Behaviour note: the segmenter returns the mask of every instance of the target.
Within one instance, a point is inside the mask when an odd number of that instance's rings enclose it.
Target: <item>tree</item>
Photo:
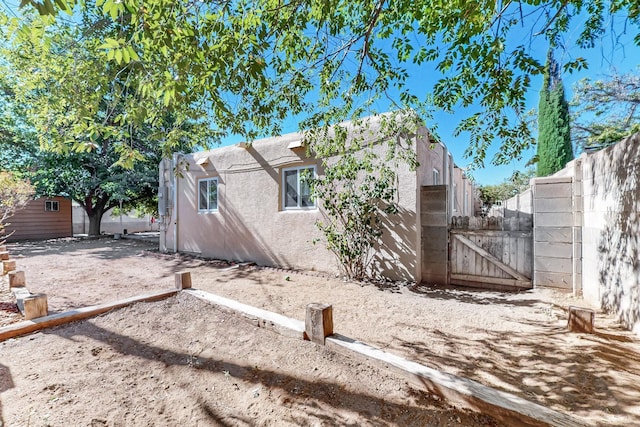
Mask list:
[[[602,148],[617,142],[626,137],[640,131],[640,78],[636,73],[616,74],[600,80],[584,79],[577,83],[574,88],[574,97],[572,101],[572,136],[577,147],[582,149],[591,148]]]
[[[407,164],[415,170],[416,164],[415,152],[407,135],[415,134],[415,126],[419,124],[419,119],[411,112],[399,114],[389,114],[350,123],[333,126],[329,134],[320,135],[316,132],[309,132],[305,138],[312,154],[323,161],[324,173],[315,179],[309,179],[313,196],[321,201],[325,219],[315,224],[323,234],[327,248],[335,255],[344,277],[350,280],[360,280],[376,273],[368,270],[373,252],[380,243],[383,233],[382,218],[397,213],[396,171],[401,164]],[[328,138],[333,143],[327,144]]]
[[[5,226],[10,225],[6,221],[18,211],[26,206],[34,192],[33,188],[29,182],[21,179],[9,172],[4,171],[0,171],[0,244],[3,244],[10,235],[5,235]]]
[[[15,122],[32,131],[23,131],[19,149],[13,146],[14,137],[0,143],[11,154],[22,151],[20,156],[3,158],[3,163],[33,182],[39,195],[67,195],[84,207],[89,219],[89,234],[98,235],[103,214],[123,202],[126,210],[154,199],[158,183],[158,166],[163,154],[158,142],[166,138],[172,138],[176,147],[184,147],[187,140],[206,141],[208,127],[181,114],[175,115],[167,112],[151,121],[126,120],[127,111],[134,106],[139,83],[131,70],[136,64],[123,68],[103,63],[99,46],[104,38],[114,30],[105,26],[96,28],[95,17],[87,12],[80,25],[63,21],[55,24],[45,42],[34,38],[32,33],[16,34],[2,50],[4,60],[0,65],[4,75],[5,98],[10,101],[15,119],[12,126],[6,126],[7,134],[17,134]],[[46,151],[62,141],[68,141],[73,149],[62,153]],[[190,118],[196,115],[187,105],[183,110]],[[32,139],[36,134],[40,144]],[[69,75],[83,76],[76,79]]]
[[[537,162],[537,175],[542,177],[550,175],[564,168],[567,162],[573,160],[573,150],[571,142],[569,110],[564,93],[564,89],[560,75],[559,65],[553,57],[552,50],[549,50],[547,62],[545,69],[543,88],[540,93],[538,124]]]
[[[483,185],[478,187],[479,197],[484,207],[490,208],[498,202],[507,200],[521,193],[529,188],[530,179],[536,176],[536,172],[532,167],[523,172],[518,171],[514,171],[512,175],[499,184],[493,185]]]
[[[623,0],[609,3],[593,0],[497,2],[400,1],[304,1],[244,0],[229,2],[208,1],[140,0],[81,2],[73,0],[25,0],[34,9],[48,18],[64,11],[73,14],[80,8],[98,10],[95,25],[113,26],[117,31],[102,39],[103,59],[106,63],[135,73],[139,82],[136,101],[126,107],[125,121],[139,121],[146,113],[152,122],[163,111],[197,105],[220,134],[237,133],[251,139],[259,135],[278,133],[284,117],[304,113],[301,129],[323,126],[375,113],[377,101],[384,98],[393,109],[416,108],[430,127],[429,112],[436,109],[453,112],[463,107],[480,106],[459,121],[458,132],[470,134],[467,154],[478,163],[483,161],[490,143],[501,144],[494,162],[508,162],[534,141],[523,115],[532,77],[542,74],[543,66],[530,47],[537,38],[557,47],[565,34],[576,30],[578,47],[592,47],[612,20],[624,18],[627,31],[636,31],[640,12],[635,3]],[[407,65],[435,64],[439,78],[428,95],[416,92],[408,78]],[[34,25],[13,18],[8,34],[18,31],[36,34],[36,40],[47,36],[46,26]],[[581,69],[588,64],[579,56],[564,66],[566,71]],[[170,148],[173,140],[168,138],[159,142]],[[523,41],[522,34],[531,34]]]

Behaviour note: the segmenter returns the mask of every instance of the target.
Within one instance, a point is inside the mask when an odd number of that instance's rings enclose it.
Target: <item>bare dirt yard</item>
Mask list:
[[[485,426],[499,425],[490,417],[451,407],[435,396],[415,390],[391,372],[320,347],[257,328],[196,298],[183,294],[161,302],[136,304],[95,318],[0,342],[0,418],[7,426],[118,425],[204,425],[243,426],[320,425]],[[59,312],[174,287],[174,272],[189,269],[194,287],[303,321],[308,302],[332,303],[335,331],[427,366],[465,377],[599,425],[640,425],[640,341],[607,316],[597,313],[595,334],[569,333],[566,328],[568,305],[586,306],[584,301],[549,291],[510,293],[389,283],[384,285],[350,283],[314,273],[296,272],[158,253],[153,243],[133,240],[61,240],[12,244],[8,249],[25,275],[29,291],[47,293],[50,312]],[[22,320],[14,308],[6,277],[0,278],[0,326]]]

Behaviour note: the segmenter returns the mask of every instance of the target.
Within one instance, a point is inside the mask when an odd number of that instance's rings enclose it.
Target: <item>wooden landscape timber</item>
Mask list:
[[[315,343],[324,345],[326,337],[333,335],[333,329],[332,306],[327,304],[316,303],[312,303],[306,306],[305,329],[305,338]]]
[[[31,320],[16,323],[0,328],[0,341],[38,331],[47,328],[61,325],[75,321],[81,320],[101,314],[139,302],[147,302],[158,301],[176,295],[178,291],[173,289],[171,290],[161,291],[133,297],[113,302],[86,307],[46,316]]]
[[[312,304],[308,316],[316,316],[316,324],[322,324],[321,334],[325,336],[324,342],[327,347],[352,357],[361,357],[383,369],[391,369],[416,387],[439,395],[457,405],[489,415],[510,426],[546,426],[573,427],[589,425],[583,420],[579,420],[571,416],[528,401],[517,396],[491,388],[474,381],[443,372],[397,356],[353,339],[338,334],[326,335],[333,330],[330,306]],[[114,302],[86,307],[18,323],[0,328],[0,341],[37,331],[43,329],[81,320],[136,303],[157,301],[176,295],[180,290],[172,289],[129,298]],[[223,297],[196,289],[185,288],[184,292],[211,303],[219,309],[242,315],[258,327],[266,327],[286,336],[305,339],[305,322],[254,307]]]
[[[581,427],[591,425],[584,420],[580,420],[565,414],[528,401],[512,394],[500,391],[470,380],[430,368],[341,335],[336,334],[326,337],[325,346],[346,355],[362,357],[385,369],[391,368],[398,374],[405,378],[415,386],[439,395],[460,406],[489,415],[511,426],[534,426]],[[189,289],[184,291],[227,310],[235,311],[248,318],[258,327],[267,327],[279,333],[304,339],[305,331],[304,322],[254,307],[223,297],[196,289]]]
[[[3,271],[2,275],[5,275],[12,271],[16,270],[16,261],[12,259],[2,260],[3,267]]]
[[[177,290],[179,290],[191,288],[192,285],[190,272],[186,271],[182,271],[184,272],[179,272],[175,273],[175,286]]]

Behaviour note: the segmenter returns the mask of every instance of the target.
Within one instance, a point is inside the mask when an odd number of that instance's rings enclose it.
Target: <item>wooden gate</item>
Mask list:
[[[449,244],[449,260],[450,284],[487,288],[519,290],[533,288],[531,279],[533,267],[532,246],[532,234],[533,229],[531,217],[515,217],[511,218],[493,217],[486,218],[476,217],[453,217],[451,222]]]

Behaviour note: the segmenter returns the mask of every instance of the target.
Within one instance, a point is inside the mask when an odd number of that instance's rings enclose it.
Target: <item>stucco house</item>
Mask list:
[[[293,133],[191,154],[175,154],[172,159],[165,159],[160,165],[159,211],[160,215],[160,250],[167,252],[186,252],[212,258],[254,262],[260,265],[338,273],[339,269],[334,256],[322,243],[313,244],[316,239],[322,242],[322,236],[314,223],[324,217],[320,204],[309,196],[308,190],[300,178],[308,171],[317,175],[323,175],[321,160],[307,156],[302,134]],[[399,212],[384,219],[383,243],[376,252],[373,261],[377,270],[387,277],[398,280],[420,281],[422,276],[421,249],[422,228],[420,224],[421,186],[450,186],[447,219],[455,215],[473,215],[474,195],[472,183],[455,164],[451,155],[443,144],[431,140],[425,126],[410,137],[419,165],[415,171],[403,165],[397,169],[398,200]],[[384,150],[383,143],[378,142],[375,149]],[[176,166],[181,172],[175,175]]]

